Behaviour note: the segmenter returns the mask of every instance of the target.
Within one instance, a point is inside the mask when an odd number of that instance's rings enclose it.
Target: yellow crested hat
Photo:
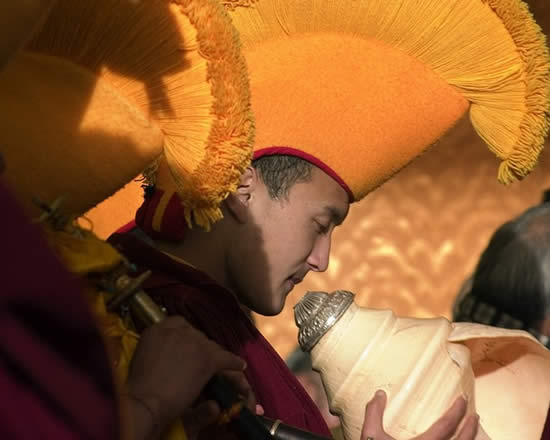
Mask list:
[[[272,154],[291,154],[306,158],[334,177],[348,192],[352,200],[359,200],[381,184],[439,139],[467,112],[478,134],[501,161],[498,177],[501,182],[508,183],[526,176],[536,163],[549,127],[549,57],[545,39],[524,3],[519,0],[335,0],[315,1],[277,0],[229,0],[224,2],[239,33],[249,72],[253,112],[256,123],[254,158]]]
[[[215,0],[158,0],[138,1],[116,0],[57,0],[39,31],[0,73],[0,140],[7,165],[4,178],[31,213],[38,211],[31,199],[35,197],[49,203],[64,195],[63,209],[68,214],[82,214],[112,194],[141,173],[152,177],[159,158],[163,156],[181,199],[199,224],[208,224],[221,216],[219,204],[236,186],[241,173],[249,163],[252,152],[253,123],[245,61],[241,55],[239,38],[224,8]]]
[[[0,27],[1,31],[0,48],[0,69],[3,68],[12,57],[31,36],[47,15],[56,0],[43,0],[39,1],[5,1],[0,3]]]

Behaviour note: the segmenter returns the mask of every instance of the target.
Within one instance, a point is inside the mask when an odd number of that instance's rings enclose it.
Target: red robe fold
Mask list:
[[[50,250],[38,229],[30,223],[0,181],[0,228],[1,232],[0,309],[0,439],[49,439],[64,440],[75,439],[108,440],[120,438],[119,418],[111,372],[103,342],[92,317],[79,282],[67,272]]]
[[[245,359],[247,363],[246,376],[255,394],[258,403],[263,406],[267,417],[281,420],[287,424],[325,436],[330,438],[330,432],[319,410],[284,362],[269,343],[261,334],[240,307],[234,296],[205,274],[186,265],[175,261],[138,238],[133,233],[113,234],[109,240],[134,264],[142,271],[148,269],[152,271],[152,276],[146,281],[144,288],[156,300],[165,306],[170,314],[178,314],[183,316],[192,324],[225,349],[232,352]],[[208,439],[217,438],[210,432]]]

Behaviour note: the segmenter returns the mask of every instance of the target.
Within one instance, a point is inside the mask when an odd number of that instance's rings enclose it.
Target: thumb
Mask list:
[[[366,404],[364,423],[361,435],[361,440],[365,440],[369,438],[381,438],[385,435],[383,427],[383,414],[385,409],[387,398],[385,392],[381,390],[378,390],[370,401]]]

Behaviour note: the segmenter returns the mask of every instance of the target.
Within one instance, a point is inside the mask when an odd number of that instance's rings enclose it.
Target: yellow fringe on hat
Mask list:
[[[221,4],[227,9],[229,10],[233,10],[238,7],[248,7],[254,4],[257,0],[221,0]]]
[[[499,181],[508,184],[527,175],[534,166],[541,151],[550,125],[548,117],[550,110],[550,57],[545,35],[534,21],[532,16],[526,4],[518,0],[486,0],[500,18],[515,43],[524,66],[525,72],[523,78],[526,86],[525,103],[525,113],[521,115],[519,139],[512,137],[505,145],[512,143],[512,152],[506,156],[506,148],[500,149],[500,139],[490,139],[490,133],[497,132],[496,126],[503,121],[495,121],[480,115],[471,118],[477,131],[499,157],[506,157],[499,169]],[[521,112],[524,108],[518,107],[517,111]]]
[[[225,24],[226,16],[222,20],[218,11],[209,11],[203,6],[199,8],[196,1],[186,1],[185,11],[191,22],[197,29],[198,52],[207,60],[207,78],[211,84],[212,94],[215,98],[210,111],[213,116],[213,122],[205,147],[201,144],[187,145],[193,158],[204,154],[204,159],[198,163],[189,178],[177,171],[188,169],[186,156],[178,151],[179,145],[168,137],[166,145],[165,154],[183,204],[186,208],[186,220],[190,226],[194,223],[208,230],[211,224],[223,218],[219,205],[232,192],[236,190],[240,177],[251,161],[253,140],[253,119],[250,103],[248,79],[245,62],[240,52],[240,44],[237,32]],[[184,132],[189,128],[183,127]]]
[[[2,34],[0,41],[0,70],[8,61],[20,48],[28,40],[47,14],[55,2],[55,0],[42,0],[40,1],[26,1],[4,2],[2,3],[0,15],[0,27]]]
[[[379,41],[402,51],[421,62],[459,91],[470,103],[470,118],[479,135],[502,161],[498,175],[500,182],[508,183],[523,177],[534,167],[549,128],[550,92],[548,88],[550,59],[544,36],[532,17],[526,4],[519,0],[425,0],[421,1],[399,0],[358,0],[352,2],[345,0],[297,2],[293,0],[258,0],[252,5],[247,1],[237,1],[231,2],[230,14],[240,34],[244,50],[260,50],[262,43],[272,40],[292,38],[307,34],[343,34],[351,37]],[[255,66],[248,65],[253,75]]]
[[[238,35],[223,7],[216,0],[153,0],[134,2],[123,0],[103,0],[91,1],[59,0],[41,31],[28,46],[28,50],[41,52],[67,59],[87,69],[110,84],[142,113],[148,116],[165,133],[164,155],[182,200],[196,224],[207,227],[222,216],[218,205],[228,194],[236,189],[239,177],[250,162],[253,136],[253,121],[250,104],[246,65],[241,54]],[[105,174],[118,172],[97,157],[97,167],[105,167]]]

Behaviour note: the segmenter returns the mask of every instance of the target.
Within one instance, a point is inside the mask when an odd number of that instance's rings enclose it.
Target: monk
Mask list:
[[[321,414],[284,362],[260,333],[243,310],[242,305],[266,315],[275,315],[281,311],[288,293],[311,271],[317,272],[327,270],[331,235],[335,227],[343,222],[349,210],[349,196],[330,176],[302,159],[283,156],[274,156],[259,161],[245,172],[237,191],[228,197],[223,206],[224,219],[213,226],[209,233],[193,227],[179,244],[173,244],[162,240],[152,241],[139,229],[111,236],[110,242],[140,268],[154,271],[143,287],[171,314],[181,315],[224,348],[246,359],[248,367],[245,373],[257,400],[262,405],[266,416],[330,438],[330,432]],[[444,419],[422,438],[448,438],[454,433],[465,412],[465,401],[459,400]],[[376,429],[380,429],[384,397],[380,396],[371,404],[369,416]],[[459,438],[470,439],[476,431],[477,419],[473,418],[467,421]],[[277,170],[280,179],[275,181],[279,190],[272,198],[267,169]],[[200,438],[215,438],[221,433],[206,429]]]
[[[329,437],[329,431],[319,411],[267,341],[243,312],[243,307],[264,315],[276,315],[283,309],[288,293],[311,272],[324,272],[328,266],[332,232],[346,219],[351,202],[359,201],[438,140],[468,111],[478,133],[502,160],[498,178],[506,184],[525,176],[536,162],[546,136],[549,58],[543,36],[522,2],[497,1],[489,3],[476,0],[438,3],[442,10],[410,0],[367,2],[332,1],[308,2],[258,0],[227,2],[234,23],[239,31],[250,74],[252,106],[256,121],[256,136],[252,166],[245,170],[236,189],[228,194],[221,206],[222,220],[205,216],[199,203],[189,202],[202,188],[190,184],[185,202],[179,198],[166,163],[162,163],[146,189],[145,201],[136,216],[137,228],[113,235],[109,241],[141,269],[154,272],[144,288],[172,314],[181,315],[224,348],[244,358],[248,366],[245,374],[267,417]],[[475,415],[464,418],[466,402],[459,398],[443,417],[417,439],[475,438],[478,422]],[[389,440],[382,423],[386,395],[377,392],[366,408],[362,439]],[[211,439],[232,434],[223,427],[202,432],[200,438]],[[530,50],[523,50],[521,35],[529,35]],[[522,73],[510,75],[509,66]],[[540,71],[528,66],[540,65]]]

